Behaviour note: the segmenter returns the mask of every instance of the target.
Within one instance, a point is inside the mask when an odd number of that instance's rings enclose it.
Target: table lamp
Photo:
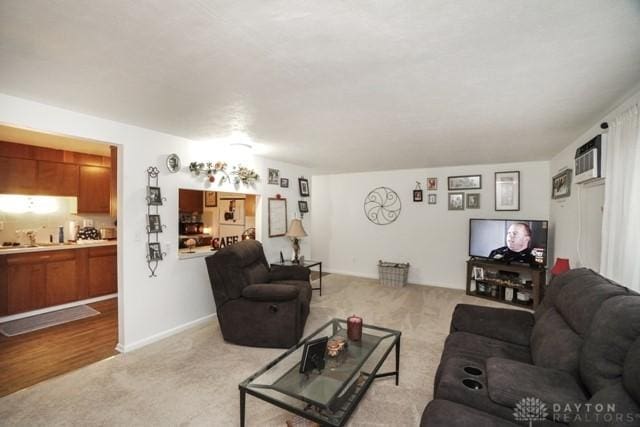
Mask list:
[[[552,275],[556,276],[561,274],[569,270],[570,270],[570,268],[569,259],[563,258],[556,258],[556,261],[554,265],[550,271]]]
[[[299,239],[308,236],[304,229],[302,223],[301,219],[294,218],[296,219],[292,219],[290,224],[289,229],[285,235],[293,239],[293,244],[294,256],[293,263],[299,263],[299,249],[300,251]]]

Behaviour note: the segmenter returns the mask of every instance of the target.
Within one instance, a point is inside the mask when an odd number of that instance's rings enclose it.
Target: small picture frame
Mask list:
[[[427,191],[436,191],[438,188],[438,178],[436,177],[430,177],[428,178],[427,179],[427,184],[426,182]]]
[[[467,175],[465,176],[454,176],[448,177],[448,191],[482,189],[482,175]]]
[[[158,233],[162,232],[162,226],[161,222],[160,215],[156,214],[151,214],[147,215],[147,225],[148,233]]]
[[[465,194],[462,192],[453,192],[448,194],[448,210],[464,210],[465,202]]]
[[[277,185],[279,185],[280,181],[279,173],[280,173],[279,169],[268,168],[268,184]]]
[[[298,179],[299,183],[299,188],[300,196],[304,197],[308,197],[310,196],[309,185],[308,179],[304,178],[300,178]]]
[[[416,202],[423,202],[423,190],[419,189],[415,189],[414,191],[413,189],[413,201]]]
[[[555,175],[552,179],[552,199],[559,199],[569,197],[571,193],[571,185],[572,169],[566,169]]]
[[[172,153],[167,157],[166,164],[167,168],[170,173],[175,173],[179,171],[181,167],[181,161],[178,155],[174,153]]]
[[[148,243],[148,259],[151,261],[159,261],[163,259],[163,255],[161,249],[160,243],[158,242],[150,242],[152,243]]]
[[[280,187],[283,188],[288,188],[289,186],[289,179],[287,178],[280,178]]]
[[[434,194],[428,194],[428,204],[433,205],[437,204],[437,194],[433,193]]]
[[[308,213],[309,211],[308,202],[303,200],[299,200],[298,203],[300,213]]]
[[[326,336],[311,341],[305,344],[304,347],[300,364],[299,372],[304,374],[315,369],[322,371],[325,365],[325,356],[328,339]]]
[[[480,207],[480,193],[467,193],[466,196],[466,208],[469,209],[479,209]]]
[[[218,205],[218,197],[217,192],[213,191],[205,191],[204,199],[205,207],[217,207]]]
[[[520,189],[520,172],[518,171],[495,172],[495,211],[519,211],[520,209],[519,197]]]
[[[162,200],[161,191],[160,187],[154,186],[147,186],[147,197],[148,205],[162,205]]]

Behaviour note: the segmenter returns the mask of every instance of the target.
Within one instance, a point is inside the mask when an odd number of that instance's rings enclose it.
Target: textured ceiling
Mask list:
[[[0,1],[0,92],[193,139],[217,141],[242,131],[264,148],[265,156],[313,167],[325,173],[548,159],[577,137],[640,82],[640,1],[617,0],[463,1],[404,0],[306,1],[105,0],[79,1]]]

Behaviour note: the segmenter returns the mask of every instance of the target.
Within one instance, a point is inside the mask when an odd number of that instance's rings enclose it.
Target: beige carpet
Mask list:
[[[0,425],[15,426],[237,426],[239,422],[238,384],[279,354],[282,350],[246,348],[223,342],[216,319],[210,322],[136,351],[114,357],[79,370],[44,382],[0,399]],[[323,276],[323,297],[314,292],[311,313],[304,332],[310,333],[332,317],[344,318],[354,313],[363,317],[366,323],[402,330],[400,386],[395,387],[393,377],[376,380],[349,421],[349,426],[417,426],[425,405],[432,397],[433,378],[448,330],[451,313],[456,304],[461,302],[506,307],[499,304],[464,295],[463,291],[432,287],[409,285],[401,289],[383,288],[374,280],[337,275]],[[278,408],[247,396],[247,426],[283,426],[290,415]],[[389,371],[393,368],[394,358],[390,355],[388,363]]]

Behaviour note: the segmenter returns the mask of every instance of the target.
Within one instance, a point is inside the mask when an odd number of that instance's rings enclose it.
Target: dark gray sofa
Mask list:
[[[216,313],[225,341],[246,346],[284,348],[292,347],[301,339],[309,312],[311,296],[310,269],[299,266],[289,266],[270,269],[265,257],[261,243],[254,240],[246,240],[226,247],[205,259],[216,306]]]
[[[447,338],[434,383],[434,400],[427,405],[421,420],[421,426],[477,426],[530,425],[564,424],[575,425],[611,425],[640,426],[640,295],[614,283],[588,269],[575,269],[555,278],[547,288],[543,302],[534,313],[518,310],[500,309],[461,304],[455,308],[451,324],[451,333]],[[523,403],[534,409],[542,409],[538,415],[524,412]]]

